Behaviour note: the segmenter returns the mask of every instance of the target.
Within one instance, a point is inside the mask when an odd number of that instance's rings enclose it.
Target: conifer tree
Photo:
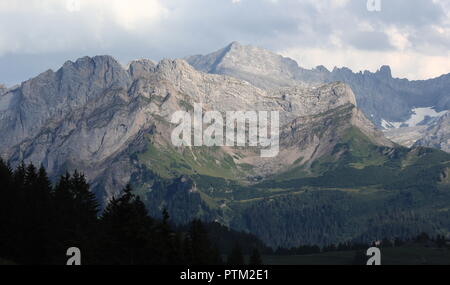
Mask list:
[[[259,251],[257,248],[254,248],[250,257],[249,264],[250,265],[262,265],[263,261]]]
[[[108,260],[104,261],[110,264],[148,264],[152,262],[152,258],[156,258],[150,252],[151,247],[150,240],[151,233],[150,231],[153,225],[153,220],[147,214],[145,206],[140,199],[133,194],[129,184],[123,191],[123,195],[119,198],[113,198],[107,206],[101,218],[102,230],[104,231],[103,242],[103,254]]]
[[[207,232],[203,224],[199,219],[194,219],[191,223],[189,234],[191,245],[192,251],[192,255],[190,259],[190,263],[194,265],[203,265],[212,264],[214,261],[214,257],[211,253],[212,251],[212,247],[209,240]]]
[[[227,264],[230,265],[244,265],[245,263],[244,258],[241,247],[240,246],[237,242],[234,247],[230,253],[227,258]]]
[[[85,176],[75,171],[72,177],[69,182],[70,187],[70,191],[74,204],[74,211],[76,212],[78,217],[76,222],[79,229],[92,227],[96,224],[99,205],[96,199],[95,194],[90,191],[90,185],[86,181]]]
[[[165,207],[162,212],[162,221],[158,227],[157,226],[158,231],[155,235],[155,242],[159,245],[161,260],[161,264],[181,264],[180,262],[182,258],[181,253],[181,242],[180,236],[175,234],[171,228],[169,223],[170,217],[168,212]]]
[[[2,252],[6,255],[8,255],[10,251],[10,247],[7,246],[10,244],[11,234],[12,212],[13,202],[14,204],[12,189],[12,171],[8,164],[2,159],[0,157],[0,223],[0,252]]]

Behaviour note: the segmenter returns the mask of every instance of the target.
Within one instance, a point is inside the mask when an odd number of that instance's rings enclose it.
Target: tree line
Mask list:
[[[99,210],[99,204],[84,175],[76,171],[62,175],[53,186],[44,167],[37,168],[32,164],[21,164],[13,170],[7,163],[0,159],[0,258],[19,264],[65,264],[67,260],[66,252],[69,247],[79,247],[82,257],[82,264],[145,265],[187,265],[244,264],[243,252],[238,244],[225,256],[211,240],[204,223],[199,220],[194,220],[182,230],[177,230],[170,222],[169,212],[162,210],[162,219],[155,219],[148,215],[147,209],[138,196],[134,195],[130,185],[125,188],[120,196],[111,199],[101,214]],[[259,251],[255,248],[249,262],[254,265],[263,263]]]
[[[356,242],[349,242],[324,246],[305,245],[289,248],[279,248],[275,250],[265,244],[256,236],[242,232],[237,232],[217,223],[206,223],[196,219],[186,225],[176,226],[171,223],[168,211],[163,209],[160,219],[151,217],[141,199],[134,194],[130,186],[124,188],[121,195],[110,200],[104,210],[100,212],[99,204],[84,175],[76,171],[62,175],[53,186],[44,167],[37,168],[32,164],[20,164],[14,170],[0,158],[0,259],[5,259],[20,264],[65,264],[67,260],[66,252],[69,247],[78,247],[82,254],[82,264],[145,265],[242,265],[246,264],[259,265],[263,263],[261,255],[303,255],[337,251],[351,251],[362,252],[371,244]],[[431,237],[422,232],[416,239],[404,240],[397,238],[392,240],[384,239],[379,244],[384,247],[400,246],[409,242],[432,243],[440,247],[448,247],[448,242],[444,236]],[[357,254],[355,260],[363,259],[363,254]]]

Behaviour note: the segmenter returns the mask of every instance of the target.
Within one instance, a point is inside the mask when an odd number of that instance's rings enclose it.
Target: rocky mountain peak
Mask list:
[[[282,56],[265,49],[248,45],[242,45],[237,42],[233,42],[228,47],[228,52],[224,54],[220,64],[224,67],[239,66],[243,68],[246,67],[249,72],[259,72],[257,73],[268,72],[274,74],[284,73],[293,76],[293,74],[291,74],[298,65],[294,60]]]
[[[334,67],[332,72],[334,73],[349,74],[353,74],[353,72],[350,68],[344,67],[338,68],[340,67]]]
[[[140,60],[135,60],[130,63],[128,69],[128,70],[130,74],[134,79],[136,78],[145,77],[154,72],[156,67],[156,65],[153,61],[146,59],[138,59]]]
[[[164,59],[160,61],[156,67],[156,71],[176,70],[189,70],[194,71],[194,70],[191,65],[188,64],[185,60],[181,59]]]
[[[199,73],[190,65],[185,60],[179,59],[164,59],[159,62],[155,68],[155,72],[161,77],[174,82],[178,81],[183,75],[190,74],[194,74]]]
[[[321,65],[317,66],[313,69],[319,72],[325,73],[329,73],[330,72],[325,66]]]
[[[34,78],[24,82],[21,87],[22,100],[30,100],[34,103],[40,101],[51,102],[55,105],[60,104],[66,104],[69,108],[72,106],[77,106],[86,102],[91,98],[98,96],[106,88],[126,88],[131,82],[128,72],[111,56],[97,56],[93,57],[83,57],[78,59],[74,62],[68,61],[56,72],[49,70],[41,74]]]
[[[392,78],[392,74],[390,66],[384,65],[380,68],[381,69],[377,71],[377,74],[380,75],[385,78]]]
[[[79,100],[84,102],[99,95],[105,88],[122,88],[126,89],[131,83],[131,79],[129,73],[124,69],[120,63],[111,56],[105,55],[106,56],[84,57],[79,59],[74,62],[66,62],[63,67],[56,72],[55,84],[57,88],[56,92],[62,97],[68,97],[69,100]],[[72,87],[77,86],[77,88]]]
[[[279,87],[296,86],[295,80],[303,70],[298,66],[297,62],[289,58],[284,57],[266,49],[248,45],[243,45],[237,42],[233,42],[224,48],[210,54],[192,56],[186,58],[187,62],[193,66],[197,70],[209,73],[228,75],[243,80],[247,81],[256,86],[265,89],[271,89]]]
[[[107,85],[117,81],[120,84],[128,81],[128,74],[116,59],[108,55],[103,55],[101,56],[90,57],[86,56],[78,59],[74,62],[68,60],[58,72],[62,79],[70,79],[77,80],[82,79],[84,80],[89,79],[97,81]]]
[[[345,95],[348,102],[356,107],[358,106],[357,103],[356,97],[352,89],[346,84],[342,82],[337,82],[331,85],[334,86],[335,89],[333,90],[341,90],[341,92],[340,93]],[[333,94],[336,94],[336,91],[334,91]]]
[[[57,122],[65,118],[68,114],[85,106],[89,103],[94,102],[106,95],[108,90],[127,90],[131,82],[130,76],[115,59],[110,56],[97,56],[93,57],[83,57],[74,62],[68,61],[56,72],[49,70],[28,81],[23,82],[20,87],[11,91],[7,102],[2,105],[10,105],[1,115],[0,132],[9,132],[9,136],[0,137],[0,143],[3,151],[27,138],[32,138],[41,131],[41,128],[50,122]]]
[[[122,67],[118,61],[114,58],[112,56],[106,55],[99,55],[101,56],[96,56],[92,57],[86,56],[79,58],[74,62],[69,60],[65,62],[61,69],[63,70],[68,69],[76,69],[80,70],[87,69],[101,68],[105,66],[107,66],[116,69],[122,69]]]
[[[228,46],[229,51],[230,50],[235,49],[237,50],[242,48],[243,47],[239,42],[235,41],[231,42]]]

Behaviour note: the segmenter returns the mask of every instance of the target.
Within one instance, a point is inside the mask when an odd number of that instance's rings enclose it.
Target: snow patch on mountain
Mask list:
[[[437,112],[434,107],[424,107],[420,108],[415,108],[411,110],[412,114],[409,119],[403,122],[389,122],[382,118],[381,124],[383,128],[387,130],[395,128],[396,129],[403,127],[414,127],[425,124],[431,119],[436,119],[441,117],[445,115],[448,111]]]

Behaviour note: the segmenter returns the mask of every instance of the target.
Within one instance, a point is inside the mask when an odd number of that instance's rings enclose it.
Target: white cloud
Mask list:
[[[81,1],[77,0],[66,0],[66,9],[70,12],[77,12],[81,11]]]
[[[102,46],[113,44],[116,36],[122,32],[133,33],[143,33],[151,31],[155,24],[166,17],[169,11],[157,0],[25,0],[2,0],[0,7],[0,54],[11,53],[33,53],[63,51],[69,49],[80,48],[95,44]]]
[[[386,29],[386,32],[390,40],[391,44],[399,50],[402,51],[407,49],[411,47],[411,43],[408,38],[409,36],[407,31],[401,31],[395,27],[390,27]]]
[[[298,2],[306,2],[313,6],[318,10],[322,12],[344,7],[352,0],[328,0],[324,1],[310,0],[301,0]]]
[[[168,12],[166,8],[157,0],[129,0],[125,1],[121,0],[102,0],[104,1],[96,0],[96,9],[103,10],[108,6],[118,24],[129,30],[137,30],[142,25],[146,26],[155,22],[167,16]],[[92,3],[92,0],[84,0],[84,2]]]

